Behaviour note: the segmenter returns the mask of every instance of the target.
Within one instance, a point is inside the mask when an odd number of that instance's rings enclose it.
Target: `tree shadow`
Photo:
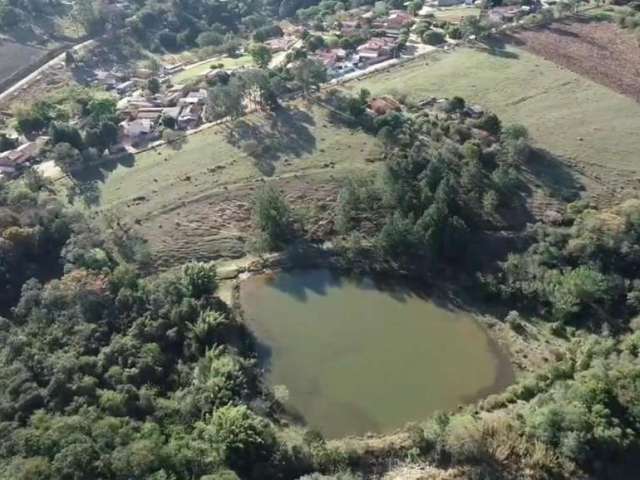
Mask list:
[[[69,176],[74,183],[69,192],[69,197],[72,202],[78,199],[82,200],[87,206],[97,206],[101,204],[100,188],[100,184],[105,182],[111,173],[119,167],[132,168],[135,163],[135,156],[129,153],[110,157],[97,163],[84,166],[80,169],[72,171]]]
[[[485,41],[485,48],[482,50],[486,53],[490,55],[508,59],[519,59],[520,55],[517,53],[508,49],[508,44],[505,37],[501,36],[492,36]]]
[[[531,174],[543,190],[549,197],[567,202],[574,201],[579,198],[580,194],[584,189],[583,185],[576,176],[569,166],[549,152],[540,148],[533,148],[525,167],[527,172]]]
[[[266,120],[253,120],[249,117],[236,120],[228,130],[225,137],[227,142],[242,150],[254,160],[256,168],[265,176],[272,176],[275,172],[275,164],[284,157],[294,157],[298,158],[306,154],[310,154],[316,149],[317,141],[310,128],[315,124],[313,116],[307,112],[296,108],[281,108],[267,115]]]

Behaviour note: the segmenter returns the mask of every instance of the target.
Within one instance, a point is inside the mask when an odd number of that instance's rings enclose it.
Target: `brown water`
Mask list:
[[[260,342],[262,360],[270,385],[285,385],[288,391],[287,407],[330,438],[369,432],[388,432],[411,421],[424,419],[437,410],[447,410],[503,388],[513,380],[513,373],[507,359],[500,353],[483,328],[470,315],[442,306],[405,285],[381,286],[368,277],[349,278],[324,270],[304,270],[251,277],[241,283],[240,298],[246,320]]]

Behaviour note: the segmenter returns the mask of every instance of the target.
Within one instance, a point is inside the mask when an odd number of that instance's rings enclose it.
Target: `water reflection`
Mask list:
[[[483,329],[471,316],[457,309],[445,299],[437,304],[423,290],[407,282],[399,283],[372,277],[347,277],[325,270],[303,270],[253,277],[242,283],[240,295],[246,320],[258,339],[260,359],[271,385],[285,385],[289,392],[288,407],[329,437],[387,431],[400,427],[409,421],[425,418],[436,410],[449,409],[503,388],[513,380],[513,373],[509,363]]]

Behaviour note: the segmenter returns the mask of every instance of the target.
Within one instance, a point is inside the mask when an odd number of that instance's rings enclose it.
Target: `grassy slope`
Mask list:
[[[237,68],[243,66],[247,66],[252,64],[252,58],[248,55],[244,55],[237,58],[224,57],[218,60],[213,60],[189,69],[184,70],[176,74],[172,79],[173,82],[180,84],[195,79],[204,75],[211,70],[209,65],[214,65],[219,63],[223,64],[225,69]]]
[[[312,203],[310,198],[327,199],[336,181],[348,174],[377,167],[364,160],[375,155],[378,147],[373,137],[330,124],[324,109],[298,104],[299,109],[280,115],[281,126],[274,130],[263,115],[252,115],[247,117],[253,126],[262,128],[264,135],[283,139],[284,146],[280,158],[271,162],[275,170],[268,176],[260,172],[252,159],[225,139],[228,127],[215,127],[188,137],[187,143],[178,151],[165,147],[139,154],[132,164],[103,165],[100,169],[88,172],[82,180],[94,180],[100,200],[99,206],[114,211],[131,222],[136,221],[139,230],[149,241],[153,252],[157,253],[163,266],[190,258],[206,258],[210,255],[224,255],[231,241],[236,252],[239,247],[238,238],[247,235],[246,222],[253,188],[263,179],[275,181],[291,195],[297,209],[306,210]]]
[[[640,170],[640,108],[634,101],[522,50],[510,49],[506,55],[500,56],[469,49],[460,49],[450,53],[444,53],[416,61],[396,69],[373,76],[359,82],[350,83],[350,88],[366,87],[374,93],[401,91],[416,99],[432,96],[448,96],[459,95],[472,102],[476,102],[496,112],[505,121],[525,124],[539,146],[567,158],[621,168]]]
[[[449,8],[438,10],[434,13],[435,17],[439,20],[444,20],[452,22],[457,22],[461,20],[461,18],[469,16],[478,16],[480,13],[480,9],[475,7],[452,7]]]

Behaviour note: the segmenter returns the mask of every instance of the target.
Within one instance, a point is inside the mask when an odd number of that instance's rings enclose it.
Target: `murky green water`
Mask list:
[[[241,284],[240,297],[246,320],[261,343],[262,358],[270,385],[286,385],[289,393],[288,407],[330,438],[351,434],[392,431],[410,421],[424,419],[436,410],[449,409],[505,387],[512,381],[513,374],[508,361],[498,351],[481,326],[468,315],[437,304],[405,286],[384,287],[377,285],[369,278],[352,279],[336,275],[326,270],[307,270],[251,277]]]

